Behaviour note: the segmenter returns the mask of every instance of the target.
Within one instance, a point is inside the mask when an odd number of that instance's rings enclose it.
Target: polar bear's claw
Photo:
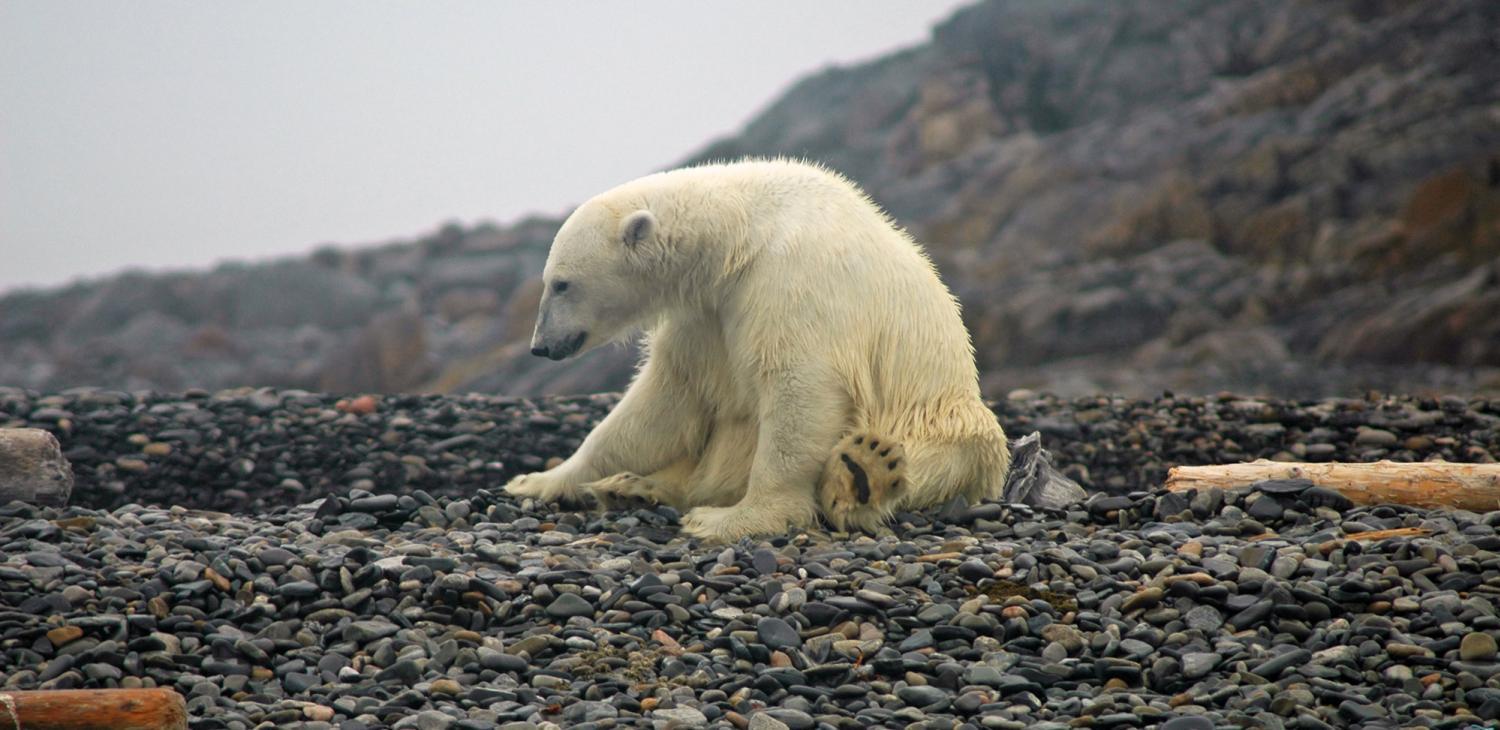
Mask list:
[[[546,472],[537,472],[515,476],[504,488],[507,493],[518,498],[532,498],[542,502],[550,502],[569,501],[573,496],[573,491]]]
[[[867,432],[854,432],[840,441],[825,469],[824,477],[819,489],[819,500],[826,518],[839,530],[854,526],[875,529],[893,509],[895,499],[904,492],[906,461],[904,450],[900,444],[891,439]]]
[[[624,472],[582,485],[583,489],[593,494],[603,509],[612,509],[634,500],[656,502],[660,501],[657,484],[649,478],[630,472]]]

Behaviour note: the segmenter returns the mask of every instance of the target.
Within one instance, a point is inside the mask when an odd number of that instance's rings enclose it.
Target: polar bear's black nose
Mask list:
[[[579,332],[560,341],[553,341],[538,345],[534,345],[531,349],[531,353],[536,356],[543,357],[556,361],[565,359],[579,352],[587,336],[587,332]]]

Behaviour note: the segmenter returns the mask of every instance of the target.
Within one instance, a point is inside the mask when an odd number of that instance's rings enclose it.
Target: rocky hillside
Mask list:
[[[784,153],[821,160],[853,177],[925,242],[963,301],[990,395],[1023,386],[1067,392],[1247,389],[1293,396],[1385,391],[1500,390],[1500,63],[1500,5],[1484,0],[1301,2],[1218,0],[1034,3],[996,0],[969,7],[936,28],[930,43],[859,66],[826,71],[801,81],[738,135],[713,144],[689,161]],[[84,384],[177,389],[248,384],[335,390],[485,391],[532,394],[616,389],[628,378],[633,354],[620,348],[561,365],[533,359],[524,351],[539,290],[535,279],[557,221],[532,219],[509,227],[446,228],[423,240],[195,274],[137,275],[0,299],[0,383],[50,390]]]

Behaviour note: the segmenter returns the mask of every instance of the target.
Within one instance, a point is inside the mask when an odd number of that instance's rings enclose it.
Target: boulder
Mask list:
[[[0,428],[0,505],[16,500],[42,506],[65,507],[73,489],[73,475],[70,465],[61,452],[59,443],[52,433],[41,429],[23,428]]]

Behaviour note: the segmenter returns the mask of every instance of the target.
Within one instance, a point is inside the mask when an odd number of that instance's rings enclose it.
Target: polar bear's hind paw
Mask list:
[[[630,472],[623,472],[583,485],[582,490],[593,494],[602,509],[621,509],[635,504],[660,502],[658,486],[652,479]]]
[[[903,491],[906,460],[903,448],[893,440],[869,433],[857,432],[844,438],[835,448],[819,489],[819,499],[826,518],[835,526],[842,529],[852,526],[875,529],[892,510],[892,503]]]

